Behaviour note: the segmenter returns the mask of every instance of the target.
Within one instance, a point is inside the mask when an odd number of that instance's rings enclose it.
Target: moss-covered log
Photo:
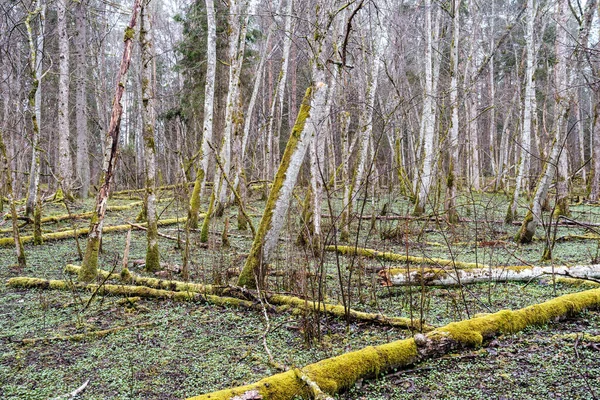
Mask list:
[[[323,313],[335,316],[340,318],[344,318],[348,315],[352,320],[370,322],[378,324],[398,327],[403,328],[413,328],[422,331],[431,331],[434,327],[422,323],[418,320],[411,320],[410,318],[396,317],[391,317],[380,314],[363,312],[351,309],[349,309],[346,315],[346,309],[341,305],[336,305],[305,300],[297,297],[282,295],[272,295],[268,297],[269,303],[280,305],[288,305],[298,310],[311,309],[318,310]]]
[[[326,246],[324,251],[336,251],[345,255],[356,255],[388,261],[392,261],[419,264],[425,264],[443,266],[449,266],[461,269],[480,268],[488,268],[486,264],[465,262],[453,260],[443,259],[431,257],[420,257],[388,252],[383,252],[372,249],[362,248],[351,246]]]
[[[585,278],[593,278],[600,277],[600,264],[581,266],[511,266],[487,268],[467,269],[417,268],[400,268],[386,269],[379,271],[383,286],[405,286],[410,285],[451,286],[484,282],[527,281],[554,273],[569,276]]]
[[[370,346],[363,349],[320,361],[302,368],[301,372],[318,385],[321,390],[330,394],[336,393],[350,388],[360,379],[372,377],[400,368],[409,366],[425,359],[437,357],[457,349],[483,346],[483,343],[501,334],[515,333],[531,326],[545,324],[589,308],[600,306],[600,288],[583,292],[561,296],[551,300],[515,311],[505,310],[483,316],[449,324],[426,334],[419,334],[414,337],[378,346]],[[294,371],[289,371],[268,377],[255,383],[189,398],[191,400],[228,400],[253,390],[257,390],[264,400],[284,400],[302,397],[309,398],[310,390]]]
[[[241,291],[235,287],[206,285],[177,281],[138,276],[129,272],[118,274],[98,269],[98,274],[101,278],[109,280],[120,280],[126,283],[173,291],[186,291],[206,294],[236,296],[249,295],[256,299],[257,293],[247,290]],[[289,306],[300,311],[308,307],[312,309],[318,309],[323,313],[343,318],[347,315],[344,306],[325,303],[318,303],[292,296],[273,294],[267,294],[269,303],[282,306]],[[418,330],[427,331],[434,328],[419,321],[408,318],[386,316],[381,314],[368,313],[349,309],[348,314],[352,320],[362,321],[404,328],[413,328]],[[67,264],[64,271],[70,274],[79,274],[81,267],[73,264]]]
[[[58,232],[43,234],[42,238],[44,242],[54,240],[66,239],[75,237],[75,232],[72,230],[67,230]],[[102,230],[103,233],[122,232],[131,229],[131,225],[129,224],[124,225],[104,226]],[[164,226],[176,224],[181,222],[185,222],[186,218],[171,218],[171,219],[158,220],[158,226]],[[0,238],[0,246],[6,246],[14,244],[13,238]],[[77,228],[77,234],[82,235],[86,234],[90,231],[88,227]],[[21,242],[24,243],[31,242],[34,240],[33,236],[21,236]],[[140,224],[141,226],[145,226],[145,224]]]
[[[129,272],[118,274],[99,269],[98,274],[101,278],[109,280],[120,280],[126,283],[150,287],[155,289],[159,289],[171,291],[187,291],[196,293],[211,294],[215,294],[219,292],[218,288],[211,285],[204,285],[200,284],[160,279],[140,276]],[[71,274],[79,274],[82,267],[71,264],[67,264],[64,271]]]
[[[109,295],[133,297],[164,299],[176,301],[192,301],[203,302],[223,306],[229,306],[247,308],[256,308],[262,310],[262,306],[251,301],[235,298],[218,296],[189,291],[176,291],[157,289],[145,286],[119,285],[105,284],[99,287],[97,284],[89,284],[75,283],[64,280],[50,280],[28,277],[16,277],[8,280],[7,286],[18,288],[33,288],[59,290],[72,290],[73,288],[81,290],[87,290],[91,292],[96,292],[101,295]]]

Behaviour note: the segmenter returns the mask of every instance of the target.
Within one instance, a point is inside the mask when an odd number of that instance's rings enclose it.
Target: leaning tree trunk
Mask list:
[[[551,183],[555,175],[559,160],[560,154],[565,151],[566,139],[566,125],[568,113],[568,107],[570,103],[570,91],[567,85],[566,59],[567,51],[567,33],[564,27],[567,19],[568,5],[566,0],[561,0],[557,5],[557,20],[559,28],[557,33],[556,42],[556,53],[557,63],[555,67],[555,97],[556,101],[555,110],[555,120],[553,130],[555,137],[552,146],[551,154],[545,164],[542,177],[538,183],[533,201],[531,205],[530,210],[527,214],[515,239],[520,243],[531,243],[537,227],[542,221],[542,205],[546,198]]]
[[[160,258],[158,244],[158,236],[156,204],[156,170],[155,99],[153,74],[154,56],[152,36],[152,27],[150,6],[151,0],[142,0],[140,12],[141,75],[142,115],[142,124],[145,160],[145,177],[147,216],[148,227],[147,232],[147,248],[145,269],[152,272],[160,270]]]
[[[76,36],[75,45],[76,51],[75,55],[76,61],[75,67],[76,85],[75,106],[77,137],[76,170],[79,178],[80,186],[78,190],[78,195],[81,199],[85,199],[89,196],[91,174],[90,170],[89,149],[89,135],[87,127],[88,123],[86,105],[87,103],[86,98],[87,94],[86,85],[86,26],[86,4],[82,1],[75,5],[75,14]]]
[[[6,194],[9,204],[12,221],[12,230],[18,264],[19,268],[24,269],[26,266],[26,259],[22,242],[20,238],[18,227],[17,213],[16,208],[12,184],[12,176],[9,157],[8,159],[6,148],[3,137],[3,132],[0,130],[0,157],[1,167],[0,174],[4,175],[5,188],[5,192],[0,195]]]
[[[200,208],[200,203],[205,191],[206,182],[210,156],[210,149],[209,145],[212,141],[214,106],[216,67],[216,25],[214,4],[214,0],[206,0],[207,30],[207,67],[205,87],[203,132],[199,166],[196,170],[196,178],[189,205],[188,226],[194,229],[198,229],[198,215]]]
[[[305,96],[289,139],[271,189],[259,227],[243,269],[239,277],[238,285],[256,289],[257,281],[259,286],[263,286],[266,275],[266,268],[276,248],[280,232],[283,226],[293,191],[301,165],[312,137],[308,135],[305,125],[309,119],[322,114],[320,108],[324,108],[327,92],[327,84],[322,81],[315,83],[313,87],[307,89]]]
[[[86,250],[79,275],[79,279],[83,281],[91,281],[97,276],[98,255],[102,236],[102,231],[111,182],[114,176],[117,158],[121,118],[123,109],[121,101],[126,85],[126,77],[130,63],[137,16],[140,5],[140,0],[134,0],[131,18],[124,34],[124,50],[119,70],[109,127],[106,137],[106,144],[102,167],[100,174],[94,215],[91,220]]]
[[[40,83],[42,76],[42,55],[44,50],[45,28],[46,6],[39,0],[35,11],[28,13],[25,22],[27,30],[29,46],[32,84],[28,99],[30,108],[34,111],[31,116],[33,129],[32,136],[32,156],[29,174],[29,179],[28,192],[26,204],[26,215],[29,216],[33,215],[34,210],[37,198],[40,174],[39,129],[39,123],[41,120],[41,107],[42,89]],[[39,31],[34,45],[33,32],[30,23],[31,19],[37,14],[39,14]]]
[[[57,25],[58,31],[59,66],[58,87],[58,122],[57,126],[58,130],[58,169],[59,183],[65,197],[65,199],[72,200],[72,171],[73,173],[72,159],[70,151],[70,129],[69,106],[69,87],[70,75],[69,60],[70,56],[67,26],[68,22],[67,9],[67,0],[58,0],[57,5],[58,21]]]

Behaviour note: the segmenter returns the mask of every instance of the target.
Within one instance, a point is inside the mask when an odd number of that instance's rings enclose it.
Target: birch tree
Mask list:
[[[244,0],[240,5],[240,0],[231,0],[229,18],[230,35],[229,40],[229,59],[230,63],[229,74],[229,85],[227,95],[225,115],[225,124],[219,157],[223,164],[223,168],[224,172],[218,171],[215,178],[215,184],[213,189],[218,206],[219,215],[227,203],[227,197],[228,189],[223,174],[229,174],[231,167],[231,150],[234,128],[240,117],[239,97],[240,83],[240,77],[244,56],[247,29],[249,14],[249,0]]]
[[[59,57],[58,96],[58,173],[62,190],[65,198],[72,200],[72,175],[73,169],[70,148],[69,90],[70,72],[69,62],[70,58],[69,41],[67,27],[68,22],[67,11],[67,0],[57,0],[57,7],[58,21],[57,25],[59,40],[58,39]]]
[[[87,1],[81,1],[75,4],[75,24],[76,28],[75,37],[75,79],[76,83],[75,88],[75,119],[77,135],[76,169],[80,186],[78,190],[79,198],[86,199],[89,194],[91,176],[89,154],[89,139],[86,96],[87,94],[87,82],[86,78],[87,66],[87,59],[86,55],[87,43],[87,26],[86,13]]]
[[[155,97],[153,73],[154,57],[151,5],[151,0],[142,0],[140,11],[140,25],[141,65],[142,124],[145,160],[145,178],[147,213],[147,248],[145,270],[154,271],[160,270],[160,258],[158,244],[158,236],[156,204],[156,155],[155,114]]]
[[[567,86],[567,72],[566,68],[567,56],[567,38],[566,25],[568,9],[568,0],[558,0],[556,8],[557,34],[555,44],[555,53],[557,61],[554,69],[555,91],[554,95],[555,103],[555,118],[552,131],[554,135],[551,152],[545,163],[543,174],[537,185],[534,197],[529,210],[516,237],[517,242],[526,243],[532,242],[537,226],[542,223],[542,205],[547,195],[551,182],[555,176],[560,155],[565,150],[566,136],[566,126],[570,92]]]
[[[203,127],[201,148],[199,158],[200,160],[196,169],[196,177],[193,191],[190,199],[188,220],[186,223],[195,230],[198,226],[198,215],[200,207],[200,200],[204,194],[206,185],[207,173],[210,157],[210,148],[208,144],[212,142],[213,132],[214,104],[216,72],[216,22],[215,15],[214,0],[206,0],[207,34],[207,39],[206,62],[207,66],[205,86]]]
[[[511,222],[515,219],[517,210],[518,202],[521,190],[526,184],[526,176],[529,172],[531,152],[531,143],[532,109],[535,93],[535,83],[533,79],[534,72],[536,67],[535,62],[535,50],[534,23],[536,11],[536,6],[533,0],[527,0],[527,12],[526,16],[527,20],[525,37],[526,41],[526,57],[525,80],[525,87],[523,121],[521,128],[521,136],[519,146],[521,150],[521,154],[518,161],[518,169],[512,201],[507,212],[506,221]]]
[[[430,190],[432,185],[434,174],[434,168],[435,114],[434,87],[433,64],[433,48],[432,43],[433,39],[432,20],[432,5],[431,0],[425,0],[425,34],[426,38],[424,63],[425,61],[425,75],[423,87],[423,106],[421,128],[423,144],[423,163],[420,176],[418,194],[413,212],[413,215],[420,215],[424,213]]]
[[[379,79],[379,74],[382,64],[382,53],[387,37],[383,26],[376,24],[374,31],[372,44],[373,48],[372,63],[367,73],[364,107],[361,111],[359,119],[358,147],[358,156],[355,173],[351,187],[350,198],[345,199],[344,206],[348,209],[348,213],[351,213],[353,199],[357,198],[359,192],[365,183],[365,177],[369,160],[369,145],[373,130],[373,116]]]
[[[121,101],[125,90],[127,74],[130,65],[133,42],[135,35],[135,27],[141,0],[134,0],[131,17],[124,34],[124,50],[117,77],[118,77],[113,102],[110,122],[106,138],[105,152],[103,158],[102,169],[99,177],[98,192],[94,212],[91,220],[86,249],[79,276],[79,280],[86,282],[93,280],[97,274],[98,254],[102,237],[102,231],[109,193],[112,181],[114,177],[118,151],[121,118],[123,111],[123,107]]]
[[[38,0],[35,11],[29,11],[25,21],[27,31],[32,84],[28,100],[31,108],[33,112],[31,116],[32,122],[32,151],[30,168],[29,173],[29,181],[26,205],[26,215],[29,216],[33,215],[34,210],[37,198],[40,174],[40,154],[39,144],[40,136],[39,123],[41,120],[41,110],[42,94],[41,81],[43,77],[43,71],[42,56],[44,51],[45,37],[45,29],[46,7],[42,0]],[[37,14],[39,17],[37,37],[35,39],[31,23],[31,21]]]
[[[453,23],[452,36],[450,48],[450,65],[451,73],[450,92],[451,114],[451,122],[449,136],[449,157],[448,176],[446,180],[447,190],[445,205],[448,220],[451,224],[458,222],[458,215],[455,205],[455,200],[457,195],[456,186],[456,181],[458,174],[458,149],[459,119],[458,86],[460,35],[460,0],[452,0],[452,7],[453,12],[452,19]]]

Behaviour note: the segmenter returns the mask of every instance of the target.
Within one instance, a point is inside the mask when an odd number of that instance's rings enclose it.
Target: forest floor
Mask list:
[[[141,300],[133,305],[121,302],[119,297],[97,296],[87,305],[90,293],[13,288],[0,284],[0,399],[47,399],[69,393],[89,379],[89,385],[78,399],[178,399],[252,382],[277,372],[270,364],[262,342],[267,323],[261,311],[196,303],[179,303],[162,300]],[[590,310],[567,320],[500,337],[483,348],[463,351],[357,384],[353,389],[336,397],[340,399],[579,399],[592,399],[600,397],[600,344],[588,337],[566,335],[573,333],[600,336],[600,312]],[[289,219],[273,270],[281,272],[269,280],[269,290],[312,297],[321,289],[330,304],[347,300],[354,309],[396,316],[423,318],[428,324],[439,326],[480,313],[519,308],[583,289],[544,278],[527,283],[495,282],[457,287],[383,288],[369,267],[395,265],[399,263],[327,253],[320,259],[294,243],[300,228],[298,220]],[[384,251],[497,265],[539,264],[544,242],[541,228],[539,241],[520,247],[511,241],[519,226],[501,224],[507,205],[506,196],[485,194],[461,199],[460,217],[475,222],[462,222],[451,229],[443,222],[403,219],[353,222],[352,244]],[[412,331],[312,314],[294,315],[286,312],[269,314],[268,346],[278,364],[298,367],[350,351],[411,336]],[[191,280],[202,283],[234,283],[230,269],[241,267],[251,244],[250,231],[238,231],[234,222],[238,209],[230,208],[230,248],[221,247],[222,219],[213,219],[208,249],[198,245],[199,233],[192,232]],[[20,272],[16,267],[13,247],[0,247],[0,281],[21,275],[51,279],[74,279],[62,272],[67,263],[79,264],[75,240],[49,241],[40,246],[26,245],[28,267]],[[556,240],[553,262],[557,265],[577,265],[598,263],[600,244],[598,240],[567,240]],[[105,234],[100,268],[119,271],[127,232]],[[410,210],[408,202],[390,194],[358,205],[365,215],[376,213],[388,202],[388,215],[407,215]],[[108,336],[79,342],[58,341],[23,344],[22,340],[96,331],[115,327],[129,327]],[[572,205],[572,219],[600,224],[600,206]],[[182,251],[176,242],[161,237],[161,256],[163,261],[180,266]],[[129,260],[145,258],[145,231],[133,230]],[[106,225],[116,225],[135,220],[140,207],[107,213]],[[182,203],[174,200],[160,203],[161,219],[187,215]],[[580,227],[556,227],[556,239],[590,232]],[[264,203],[254,199],[249,206],[256,227]],[[43,225],[46,232],[72,229],[71,221]],[[43,216],[65,214],[62,204],[47,204]],[[183,233],[175,225],[158,228],[160,232],[183,239]],[[73,213],[92,210],[92,202],[74,206]],[[402,237],[382,239],[385,233],[398,228]],[[140,199],[111,200],[110,205],[127,204]],[[301,205],[294,202],[290,215],[301,215]],[[85,228],[89,221],[77,219],[76,226]],[[0,230],[11,226],[8,220],[0,226]],[[323,270],[323,281],[313,278]],[[130,266],[131,271],[144,275],[143,271]]]

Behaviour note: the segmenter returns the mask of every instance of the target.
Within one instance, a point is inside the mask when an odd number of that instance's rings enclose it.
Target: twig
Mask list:
[[[90,381],[88,378],[80,387],[69,393],[56,397],[50,400],[56,400],[68,398],[72,399],[74,398],[82,392],[84,391]]]
[[[129,226],[130,224],[131,226],[141,230],[147,231],[148,228],[141,225],[130,222],[128,222]],[[158,232],[158,236],[171,240],[178,241],[178,238],[171,236]]]

